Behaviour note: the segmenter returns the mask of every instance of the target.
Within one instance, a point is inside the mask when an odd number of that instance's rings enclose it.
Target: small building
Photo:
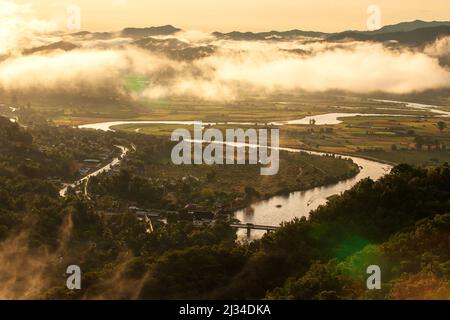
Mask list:
[[[135,212],[136,216],[143,218],[148,216],[148,215],[147,211],[139,210],[141,211],[137,211]]]
[[[153,211],[149,211],[146,213],[149,218],[158,219],[161,217],[161,213],[159,212]]]
[[[143,210],[136,206],[129,206],[128,209],[129,211],[134,212],[142,211]]]
[[[201,206],[197,204],[193,203],[191,203],[187,204],[184,208],[184,209],[189,210],[201,210]]]
[[[82,167],[84,168],[80,168],[79,171],[79,175],[83,177],[89,173],[90,169],[88,168]]]
[[[194,212],[190,212],[191,215],[192,213],[194,227],[195,226],[200,227],[213,225],[215,220],[215,216],[212,212],[204,211],[196,211]]]
[[[93,167],[98,167],[100,164],[101,163],[100,160],[94,159],[86,159],[84,160],[83,161],[84,165],[85,165],[92,168]]]

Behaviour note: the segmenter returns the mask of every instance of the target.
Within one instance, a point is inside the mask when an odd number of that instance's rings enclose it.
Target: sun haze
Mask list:
[[[186,29],[193,29],[205,31],[221,31],[244,30],[253,31],[273,29],[281,30],[292,29],[314,30],[330,32],[352,29],[362,30],[366,28],[366,21],[368,16],[367,9],[370,5],[380,6],[383,25],[418,19],[427,20],[450,20],[450,4],[449,0],[428,0],[425,7],[422,0],[343,0],[339,1],[329,0],[308,1],[304,0],[232,0],[223,1],[215,0],[154,0],[150,1],[132,0],[95,0],[60,1],[42,0],[38,1],[20,0],[16,3],[27,3],[31,4],[36,14],[42,19],[63,22],[67,13],[67,6],[75,4],[81,8],[82,29],[100,31],[118,30],[128,26],[138,27],[171,24]]]

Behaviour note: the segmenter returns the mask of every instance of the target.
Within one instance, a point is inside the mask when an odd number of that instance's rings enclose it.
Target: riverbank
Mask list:
[[[364,159],[371,161],[373,161],[392,166],[395,166],[399,164],[399,163],[394,162],[390,161],[380,158],[368,156],[361,153],[357,153],[343,152],[335,153],[331,151],[322,150],[314,148],[307,147],[303,147],[301,148],[308,151],[335,154],[336,156],[349,157],[356,157]]]
[[[355,177],[338,182],[338,183],[326,186],[321,186],[304,191],[293,192],[288,195],[278,196],[273,197],[267,200],[259,201],[244,209],[235,212],[235,217],[244,224],[248,223],[264,225],[278,226],[295,218],[309,217],[310,212],[325,204],[331,196],[338,195],[350,189],[363,179],[370,178],[373,180],[377,180],[386,174],[391,170],[392,166],[378,162],[365,159],[359,157],[349,156],[360,168],[360,172]],[[262,232],[254,232],[251,239],[256,239],[262,236]],[[245,233],[241,231],[240,236],[245,238]]]
[[[293,154],[325,156],[318,158],[325,159],[331,157],[340,156],[344,159],[351,159],[361,170],[351,178],[348,178],[333,184],[319,183],[314,187],[309,186],[302,188],[297,186],[294,188],[285,188],[281,196],[273,196],[276,192],[262,197],[263,200],[259,200],[250,204],[242,202],[240,209],[235,212],[235,217],[243,223],[251,223],[263,225],[278,226],[284,222],[301,217],[308,217],[310,212],[319,206],[326,203],[329,197],[344,192],[352,187],[364,178],[378,179],[390,171],[391,165],[363,157],[351,155],[295,148],[278,147],[278,150]],[[81,126],[81,128],[95,129],[109,132],[114,125],[158,124],[161,121],[146,121],[142,122],[130,121],[121,121],[119,122],[112,122],[92,124]],[[197,166],[188,166],[178,169],[183,170],[182,175],[190,176],[186,168],[195,170]],[[146,171],[157,172],[160,177],[162,176],[161,167],[155,167]],[[220,176],[215,176],[219,184],[217,187],[219,191],[223,186],[223,180]],[[256,173],[244,180],[253,181],[258,174]],[[175,121],[176,123],[187,125],[194,123],[192,122]],[[208,190],[204,190],[205,194],[209,194],[214,195],[214,189]],[[248,170],[243,171],[244,174],[249,172],[253,166],[247,166]],[[302,190],[300,191],[288,192],[292,190]],[[230,167],[229,174],[234,167]],[[293,170],[290,174],[292,177]],[[179,172],[175,175],[179,176]]]
[[[261,195],[248,198],[246,198],[242,201],[238,202],[234,202],[232,206],[234,210],[233,211],[233,215],[235,216],[239,214],[239,212],[243,212],[248,209],[250,212],[254,213],[253,205],[257,205],[259,203],[263,203],[275,198],[289,198],[290,195],[297,193],[307,192],[308,190],[312,190],[318,188],[326,188],[336,184],[342,182],[353,179],[360,173],[359,167],[358,170],[354,172],[347,175],[336,177],[335,181],[331,182],[321,183],[309,185],[308,187],[302,188],[293,188],[284,190],[270,194]],[[281,209],[284,205],[278,204],[273,208],[275,213],[277,211],[274,209]],[[246,221],[240,221],[243,223]]]

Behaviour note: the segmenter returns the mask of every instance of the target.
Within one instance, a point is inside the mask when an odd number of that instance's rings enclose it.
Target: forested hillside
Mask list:
[[[113,194],[109,200],[104,197],[90,199],[74,192],[64,199],[58,195],[59,182],[74,176],[70,169],[96,148],[113,148],[114,144],[135,143],[139,147],[166,148],[166,142],[146,136],[111,133],[104,134],[42,124],[24,128],[5,119],[0,126],[0,259],[1,298],[39,298],[62,299],[98,298],[119,299],[213,299],[265,299],[368,299],[449,298],[450,264],[450,168],[448,164],[431,168],[417,168],[405,165],[396,166],[389,175],[376,182],[366,179],[344,194],[331,198],[328,204],[314,211],[309,219],[298,219],[285,224],[277,231],[251,243],[237,242],[235,231],[226,219],[219,220],[211,227],[197,228],[190,219],[177,218],[149,233],[146,225],[131,212],[123,209],[122,214],[104,215],[106,203],[122,204],[123,198]],[[65,286],[67,265],[78,264],[83,272],[82,291],[69,291]],[[366,268],[370,265],[380,265],[382,272],[382,290],[369,292],[366,288]],[[160,201],[157,190],[150,188],[152,196],[142,203]],[[118,183],[127,174],[123,172],[116,177]],[[142,179],[134,178],[135,183],[143,183]],[[128,168],[138,165],[132,161]]]

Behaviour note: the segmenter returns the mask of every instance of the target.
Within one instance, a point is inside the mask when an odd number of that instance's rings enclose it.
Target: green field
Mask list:
[[[172,99],[149,101],[136,101],[112,97],[107,101],[90,97],[80,97],[69,103],[61,97],[43,98],[32,103],[30,109],[18,115],[24,117],[41,117],[51,119],[57,124],[75,126],[73,125],[118,120],[191,120],[207,122],[252,122],[265,123],[289,120],[328,113],[378,113],[410,115],[412,117],[363,117],[345,118],[342,124],[327,126],[291,125],[281,126],[281,146],[301,148],[330,152],[354,154],[396,163],[402,162],[431,165],[450,161],[450,122],[449,118],[439,118],[434,114],[426,110],[415,110],[407,108],[400,104],[378,102],[362,97],[354,97],[339,95],[302,94],[295,96],[254,97],[243,100],[226,102],[196,100],[192,99]],[[150,126],[129,125],[118,129],[152,135],[169,137],[173,130],[181,126],[154,125]],[[128,82],[132,91],[140,90],[140,85],[145,79],[129,77]],[[421,102],[445,105],[448,101],[431,99],[423,96]],[[436,127],[437,121],[444,121],[448,127],[441,132]],[[442,110],[450,111],[449,107],[441,107]],[[234,126],[219,126],[223,129]],[[409,100],[409,98],[401,97],[397,99]]]
[[[382,117],[356,117],[354,118],[346,118],[344,122],[338,125],[328,126],[316,126],[292,125],[280,127],[281,138],[280,145],[285,147],[302,148],[327,152],[359,155],[395,163],[401,163],[434,165],[450,161],[450,133],[448,129],[440,132],[436,125],[438,118],[426,118],[420,119],[416,118]],[[116,129],[156,136],[169,137],[176,128],[184,128],[192,131],[193,127],[170,125],[127,125],[116,127]],[[236,128],[236,125],[220,125],[215,127],[222,130],[228,128]],[[417,142],[422,140],[420,149]],[[247,130],[249,126],[239,126]]]

